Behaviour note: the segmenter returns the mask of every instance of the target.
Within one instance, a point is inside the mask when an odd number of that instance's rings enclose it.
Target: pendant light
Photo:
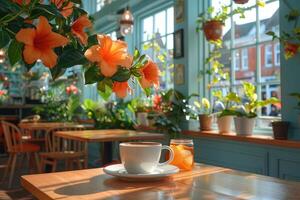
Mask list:
[[[121,16],[120,23],[120,32],[122,36],[126,36],[128,34],[132,33],[133,30],[134,20],[132,13],[130,12],[128,8],[127,8]]]

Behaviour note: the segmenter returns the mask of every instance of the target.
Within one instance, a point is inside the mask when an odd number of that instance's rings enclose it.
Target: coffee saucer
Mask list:
[[[114,164],[116,165],[111,165],[104,168],[103,171],[107,174],[111,175],[123,180],[130,181],[150,181],[159,180],[163,178],[167,177],[173,174],[175,174],[179,172],[179,168],[173,165],[162,165],[157,167],[152,173],[148,174],[128,174],[123,165],[121,164]]]

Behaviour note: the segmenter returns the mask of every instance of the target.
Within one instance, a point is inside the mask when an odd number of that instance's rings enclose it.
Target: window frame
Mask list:
[[[280,65],[280,55],[281,57],[280,52],[280,44],[278,41],[276,44],[275,42],[274,49],[274,65],[279,67]],[[278,58],[277,55],[277,54],[279,54]]]
[[[244,48],[255,48],[256,63],[255,64],[256,68],[253,78],[251,79],[256,87],[256,91],[258,100],[262,100],[262,87],[266,85],[277,85],[281,86],[281,83],[279,79],[269,80],[266,82],[262,82],[262,71],[264,66],[262,64],[262,52],[261,46],[265,44],[272,43],[272,38],[265,39],[260,37],[261,33],[261,29],[263,29],[260,17],[261,8],[256,5],[247,7],[249,8],[245,11],[255,8],[256,14],[254,24],[255,22],[255,26],[256,31],[255,36],[255,42],[250,44],[243,44],[237,47],[234,46],[235,37],[235,33],[234,20],[232,16],[230,19],[230,25],[231,23],[230,32],[230,37],[229,41],[228,50],[231,54],[232,61],[230,65],[230,74],[229,83],[225,85],[223,84],[214,86],[210,88],[209,93],[209,97],[212,101],[213,97],[211,91],[218,89],[226,88],[231,89],[241,86],[242,80],[236,80],[236,72],[242,70],[241,67],[237,70],[235,64],[235,53],[239,51]],[[256,113],[258,114],[258,119],[267,118],[278,119],[279,117],[262,116],[260,110]],[[258,126],[254,129],[261,131],[265,131],[269,132],[271,128]],[[265,0],[266,5],[267,5],[273,2],[280,2],[277,0]],[[207,6],[212,6],[212,0],[207,0],[208,3]],[[231,10],[233,9],[234,1],[230,0]],[[204,47],[209,42],[205,41],[202,46]],[[211,77],[208,75],[208,82],[211,82]],[[207,81],[203,83],[207,86]]]
[[[271,44],[266,44],[264,47],[265,52],[264,53],[264,62],[266,63],[264,63],[266,68],[271,68],[273,65],[273,45]],[[268,58],[269,55],[271,58],[271,63],[268,63],[269,56]]]
[[[168,41],[167,41],[169,36],[174,35],[175,26],[173,32],[169,33],[168,32],[167,27],[168,29],[167,10],[172,7],[173,7],[173,16],[175,7],[173,0],[172,2],[167,2],[160,5],[154,9],[148,9],[152,11],[147,11],[140,14],[136,20],[138,25],[137,31],[137,35],[136,46],[138,46],[140,50],[141,48],[142,50],[143,44],[154,41],[154,39],[148,39],[144,41],[143,39],[144,35],[143,30],[143,20],[149,17],[153,17],[153,24],[152,24],[154,33],[155,25],[155,15],[163,11],[165,11],[166,24],[165,25],[165,34],[160,36],[161,39],[165,38],[166,41],[165,42],[166,47],[168,47]],[[173,80],[172,86],[174,89],[175,84]],[[160,79],[166,79],[166,76]],[[162,63],[160,62],[156,63],[158,64],[158,65]],[[174,24],[175,22],[175,17],[174,19]],[[173,48],[174,50],[174,45]]]
[[[243,48],[241,51],[241,69],[244,70],[248,70],[249,68],[249,55],[248,48]],[[245,59],[246,57],[246,61],[245,63]],[[244,54],[245,52],[245,56]]]

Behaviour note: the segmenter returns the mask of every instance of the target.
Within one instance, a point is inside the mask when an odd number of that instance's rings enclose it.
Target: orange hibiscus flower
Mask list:
[[[110,77],[114,75],[117,71],[119,66],[130,68],[132,63],[133,57],[128,54],[127,49],[127,45],[125,42],[121,41],[114,41],[108,36],[102,35],[98,35],[98,41],[99,45],[95,45],[89,48],[85,53],[86,58],[90,61],[92,62],[96,62],[98,65],[102,74],[107,77]]]
[[[86,15],[82,15],[84,16],[81,16],[72,24],[71,29],[72,33],[78,38],[81,43],[85,45],[87,44],[88,36],[85,32],[84,33],[85,28],[90,28],[92,27],[92,23],[91,22]]]
[[[25,5],[29,4],[31,0],[11,0],[14,2],[20,5]]]
[[[149,60],[140,70],[141,77],[139,81],[140,81],[141,86],[144,88],[148,88],[152,86],[153,85],[156,87],[160,86],[159,85],[159,76],[160,72],[158,67],[153,61]]]
[[[24,48],[23,53],[24,61],[28,64],[32,64],[39,59],[41,59],[44,65],[50,68],[56,65],[57,61],[57,56],[54,51],[53,48],[66,45],[69,40],[65,37],[52,31],[52,29],[45,17],[41,16],[39,19],[39,23],[36,27],[36,29],[30,28],[21,29],[16,35],[17,41],[24,43]]]
[[[125,98],[127,96],[127,92],[130,92],[131,90],[129,86],[128,82],[114,82],[113,85],[113,89],[112,87],[113,92],[117,95],[117,97],[121,98]]]
[[[56,5],[56,6],[60,11],[62,15],[66,18],[72,14],[73,10],[73,6],[74,6],[73,2],[69,2],[66,6],[63,7],[63,5],[65,1],[66,0],[52,0],[50,1]]]

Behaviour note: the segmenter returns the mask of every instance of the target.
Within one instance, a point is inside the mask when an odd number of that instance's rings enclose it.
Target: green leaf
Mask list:
[[[98,66],[94,65],[92,66],[86,70],[85,75],[85,84],[92,84],[103,80],[104,78],[104,76],[100,74],[100,72]]]
[[[59,10],[53,5],[48,5],[38,4],[40,5],[36,5],[32,11],[30,16],[29,19],[35,19],[39,17],[39,16],[43,16],[49,19],[49,20],[53,19],[57,17],[62,18],[64,18],[61,14]]]
[[[87,63],[87,61],[84,55],[83,56],[83,52],[77,49],[71,48],[68,49],[63,51],[60,57],[59,56],[57,67],[66,68],[68,68],[77,65],[83,65]]]
[[[134,54],[134,60],[138,59],[140,55],[140,53],[138,49],[135,49]]]
[[[98,44],[97,35],[98,34],[95,34],[88,37],[88,46],[91,47],[89,46],[97,45]]]
[[[9,34],[5,31],[1,29],[0,30],[0,49],[3,48],[9,43],[10,39]]]
[[[97,86],[98,92],[102,98],[106,101],[108,100],[112,93],[112,81],[109,79],[105,79],[101,81],[99,81]]]
[[[129,69],[125,68],[119,67],[118,71],[112,76],[112,80],[120,82],[124,82],[128,80],[129,80],[129,79],[131,75],[131,73]]]
[[[13,66],[14,65],[22,59],[22,50],[23,44],[18,42],[19,41],[13,40],[12,40],[9,46],[8,51],[8,56],[10,63]]]

